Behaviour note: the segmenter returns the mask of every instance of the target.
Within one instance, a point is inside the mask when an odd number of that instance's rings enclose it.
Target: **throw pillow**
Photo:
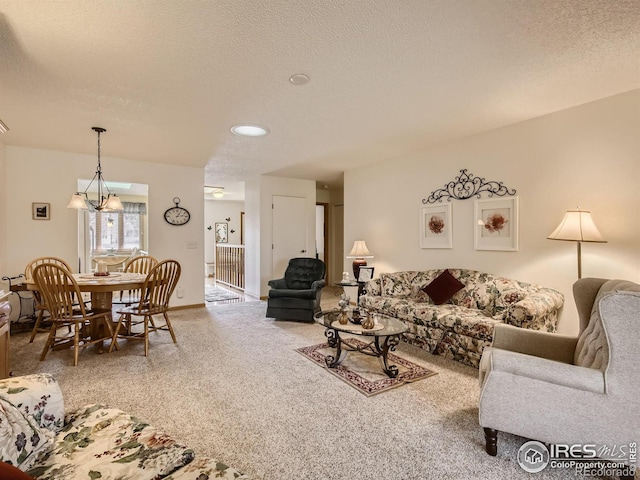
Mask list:
[[[422,289],[433,301],[435,305],[440,305],[448,301],[456,293],[465,286],[453,276],[448,270],[445,270],[429,284]]]
[[[0,461],[8,463],[25,471],[32,467],[38,455],[42,452],[47,450],[53,445],[54,433],[46,428],[40,428],[32,416],[24,416],[19,409],[5,399],[0,398],[0,439],[4,440],[0,444]]]
[[[34,477],[30,476],[13,466],[5,462],[0,462],[0,479],[23,480],[33,480]]]

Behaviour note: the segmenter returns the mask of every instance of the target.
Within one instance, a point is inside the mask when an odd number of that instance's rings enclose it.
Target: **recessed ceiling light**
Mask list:
[[[310,81],[310,77],[308,75],[304,74],[295,74],[290,77],[289,81],[294,85],[299,85],[297,86],[303,85],[309,82]]]
[[[248,136],[253,137],[262,136],[266,135],[269,131],[266,127],[255,125],[236,125],[231,128],[231,132],[237,135],[242,136]]]

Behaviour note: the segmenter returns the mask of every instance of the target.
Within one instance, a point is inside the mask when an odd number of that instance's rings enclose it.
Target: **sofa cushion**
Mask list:
[[[447,269],[429,284],[422,289],[426,293],[427,293],[436,305],[440,305],[448,301],[455,293],[464,288],[464,284],[458,281]]]
[[[60,386],[51,374],[41,373],[15,377],[10,377],[0,381],[0,396],[16,406],[25,415],[32,415],[38,426],[56,431],[63,426],[64,418],[64,402]]]
[[[139,480],[149,480],[163,477],[192,461],[194,456],[193,451],[178,444],[155,428],[122,411],[99,405],[90,405],[67,414],[65,426],[57,435],[54,446],[45,454],[39,457],[36,464],[27,473],[42,480],[51,480],[61,478],[129,478]]]
[[[506,279],[498,278],[495,283],[497,293],[494,298],[493,304],[488,312],[493,316],[499,317],[503,317],[506,310],[512,305],[526,298],[528,295],[529,290],[525,287],[521,286],[519,282]]]
[[[386,273],[380,274],[381,284],[381,292],[382,296],[401,297],[407,297],[411,295],[413,282],[417,272],[413,271],[402,271],[404,272]]]
[[[35,462],[39,454],[49,449],[53,444],[54,433],[49,429],[39,427],[33,416],[23,414],[20,409],[4,398],[0,397],[0,461],[8,463],[24,471],[28,470]]]
[[[178,470],[164,479],[166,480],[213,480],[220,479],[225,480],[246,479],[248,477],[222,463],[212,459],[204,457],[196,457],[191,463]]]

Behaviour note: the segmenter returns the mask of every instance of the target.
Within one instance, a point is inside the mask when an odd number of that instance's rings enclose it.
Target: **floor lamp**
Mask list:
[[[562,221],[558,226],[547,238],[552,240],[575,241],[577,246],[578,278],[582,278],[581,255],[581,242],[606,243],[596,226],[589,211],[584,211],[579,209],[567,211]]]

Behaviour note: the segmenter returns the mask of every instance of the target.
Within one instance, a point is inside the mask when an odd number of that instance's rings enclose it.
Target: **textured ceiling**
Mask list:
[[[416,0],[347,1],[233,0],[204,2],[192,0],[80,1],[0,0],[0,117],[11,129],[0,138],[4,144],[95,154],[94,125],[108,129],[102,140],[102,155],[205,167],[207,185],[234,184],[253,174],[271,174],[310,179],[332,185],[340,182],[344,170],[412,152],[442,141],[477,133],[640,87],[640,2],[636,0]],[[267,125],[272,133],[262,138],[240,138],[230,133],[229,128],[238,122]],[[295,87],[287,79],[297,72],[311,76],[309,84]]]

